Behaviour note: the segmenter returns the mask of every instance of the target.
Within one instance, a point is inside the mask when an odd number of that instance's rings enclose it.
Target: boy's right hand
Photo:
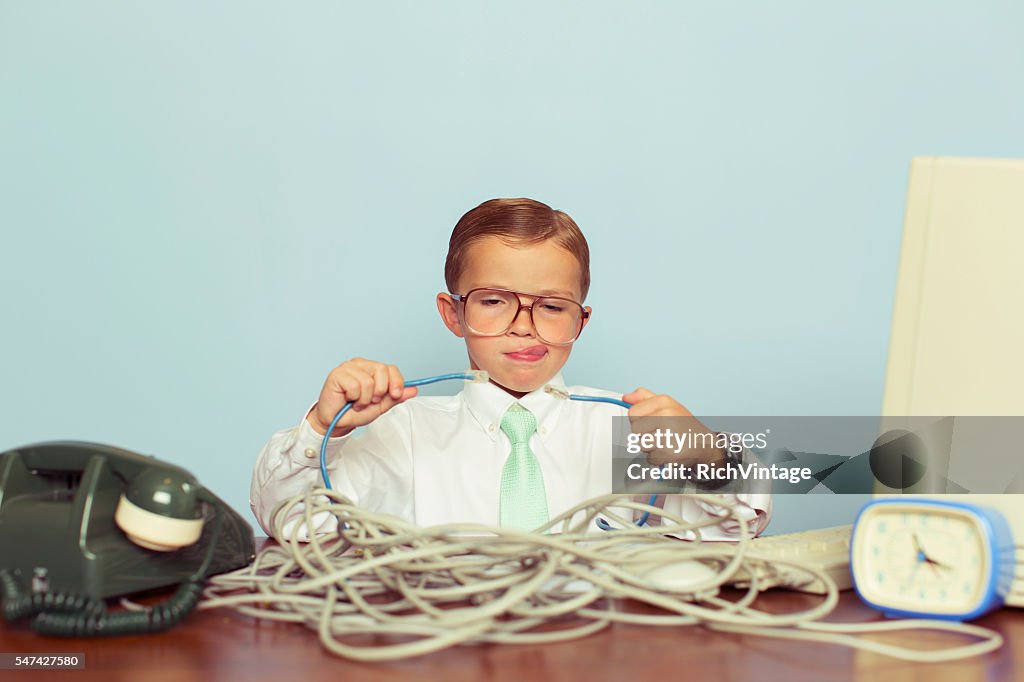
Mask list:
[[[396,405],[416,396],[419,390],[415,387],[406,387],[402,376],[397,367],[361,358],[354,358],[343,363],[330,372],[321,391],[318,401],[307,415],[306,419],[318,434],[323,435],[336,415],[347,402],[354,402],[353,406],[336,425],[332,437],[344,436],[359,426],[367,425]]]

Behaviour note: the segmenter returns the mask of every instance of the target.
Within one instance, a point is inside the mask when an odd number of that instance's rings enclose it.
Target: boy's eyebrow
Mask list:
[[[573,298],[573,292],[566,290],[549,289],[545,289],[537,292],[536,293],[542,296],[558,296],[571,299]]]

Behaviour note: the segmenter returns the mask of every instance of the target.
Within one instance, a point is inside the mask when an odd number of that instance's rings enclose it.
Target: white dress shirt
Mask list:
[[[446,397],[416,397],[392,408],[374,422],[345,436],[328,440],[327,465],[333,488],[363,508],[395,515],[422,526],[462,522],[498,525],[501,476],[512,445],[500,428],[502,417],[516,399],[491,383],[467,383],[461,393]],[[553,397],[541,388],[523,396],[517,401],[536,416],[537,430],[529,442],[543,472],[549,512],[552,518],[583,501],[612,492],[612,417],[626,417],[627,409],[613,404],[563,400]],[[323,487],[318,458],[323,437],[303,418],[298,426],[276,432],[259,455],[252,478],[250,506],[263,529],[272,535],[271,514],[280,503],[311,488]],[[762,532],[771,516],[771,496],[767,494],[722,495],[737,506],[754,534]],[[713,517],[714,506],[679,495],[666,496],[665,508],[692,522]],[[733,539],[738,537],[738,522],[726,521],[701,531],[705,539]],[[620,394],[581,386],[565,387],[560,373],[548,383],[571,393],[621,398]],[[326,514],[314,519],[318,533],[334,529],[335,518]],[[284,526],[288,534],[298,511]]]

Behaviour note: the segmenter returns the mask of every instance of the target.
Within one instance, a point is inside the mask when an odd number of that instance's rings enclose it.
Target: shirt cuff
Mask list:
[[[770,521],[772,505],[771,495],[759,494],[744,494],[722,494],[721,498],[734,506],[736,515],[742,517],[746,524],[748,537],[756,537],[764,531]],[[716,541],[735,541],[741,538],[740,523],[735,517],[731,516],[722,520],[719,524],[701,529],[702,539]],[[695,500],[697,506],[707,514],[713,516],[721,515],[724,511],[721,507],[699,500]]]
[[[315,467],[320,467],[320,452],[324,436],[316,432],[304,416],[290,438],[287,451],[293,463],[300,466]],[[330,438],[329,437],[326,450],[326,461],[329,465],[338,457],[345,442],[352,434],[351,432],[343,436]],[[308,409],[306,415],[310,414]]]
[[[313,534],[323,534],[334,532],[338,529],[338,518],[326,510],[312,514],[313,533],[311,532],[302,515],[286,521],[283,525],[279,541],[285,541],[290,539],[294,536],[299,541],[308,542]],[[296,525],[299,526],[296,533]]]

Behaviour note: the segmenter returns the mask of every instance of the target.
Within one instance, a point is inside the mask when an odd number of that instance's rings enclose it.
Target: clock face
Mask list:
[[[970,512],[955,508],[903,503],[888,505],[878,505],[866,510],[858,522],[852,548],[852,566],[858,589],[864,599],[881,608],[939,615],[954,615],[972,612],[985,600],[990,589],[991,551],[981,522]]]

